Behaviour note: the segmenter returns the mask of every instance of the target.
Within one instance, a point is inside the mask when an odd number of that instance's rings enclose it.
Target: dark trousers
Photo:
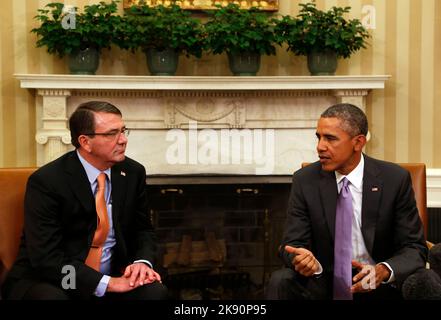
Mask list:
[[[332,299],[332,275],[326,274],[316,277],[303,277],[293,270],[288,268],[284,268],[276,271],[272,274],[267,287],[266,294],[266,298],[270,300],[327,300]],[[385,284],[372,291],[364,293],[358,293],[353,296],[354,300],[401,300],[402,296],[400,290],[391,285]]]
[[[136,288],[131,291],[122,293],[107,293],[102,297],[91,296],[90,300],[166,300],[168,297],[168,289],[161,283],[155,282]],[[23,300],[73,300],[77,298],[74,294],[70,294],[69,290],[64,290],[59,287],[49,283],[41,282],[36,282],[30,286],[22,297]],[[8,299],[15,296],[11,291],[8,295],[8,290],[4,290],[3,294],[4,294],[3,298]]]

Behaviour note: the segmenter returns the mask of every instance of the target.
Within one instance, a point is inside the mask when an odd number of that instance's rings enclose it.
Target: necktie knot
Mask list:
[[[349,183],[349,181],[345,176],[342,180],[342,185],[343,187],[347,187]]]
[[[349,183],[350,183],[348,179],[345,177],[341,180],[342,186],[340,193],[342,197],[346,198],[350,196]]]

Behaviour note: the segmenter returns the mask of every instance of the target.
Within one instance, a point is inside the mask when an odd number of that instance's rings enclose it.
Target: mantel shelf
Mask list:
[[[219,183],[225,179],[246,182],[266,181],[269,176],[272,182],[290,183],[290,175],[298,164],[316,160],[315,141],[315,131],[317,120],[325,109],[334,103],[350,103],[366,111],[367,98],[371,92],[384,89],[389,75],[312,76],[142,76],[106,75],[33,74],[14,74],[21,87],[35,95],[36,119],[37,162],[39,166],[51,161],[72,148],[68,122],[69,117],[78,105],[87,101],[106,101],[116,105],[124,116],[124,124],[133,131],[126,151],[128,156],[142,163],[156,182],[176,183],[172,176],[187,175],[186,182],[193,183],[201,180]],[[219,176],[207,180],[207,174]],[[179,151],[179,160],[173,148]]]
[[[384,89],[385,83],[390,77],[389,75],[349,76],[265,76],[245,77],[223,76],[131,76],[109,75],[57,75],[35,74],[15,74],[22,88],[33,89],[98,90],[214,90],[232,91],[243,90],[357,90]]]

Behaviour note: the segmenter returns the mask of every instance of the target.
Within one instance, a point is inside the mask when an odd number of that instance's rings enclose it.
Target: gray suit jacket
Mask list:
[[[417,269],[425,266],[427,251],[422,224],[419,217],[411,182],[410,174],[406,170],[395,164],[378,160],[364,156],[365,161],[364,168],[362,206],[362,233],[367,250],[375,262],[387,262],[394,271],[396,281],[400,283]],[[287,267],[291,267],[292,256],[286,253],[283,249],[285,245],[309,248],[321,264],[325,273],[333,274],[333,250],[335,231],[335,216],[338,191],[334,172],[326,172],[322,170],[320,162],[316,162],[294,173],[288,208],[284,239],[279,253]]]

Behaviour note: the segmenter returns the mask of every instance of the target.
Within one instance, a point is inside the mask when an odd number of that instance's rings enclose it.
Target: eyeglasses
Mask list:
[[[130,130],[126,128],[122,128],[121,130],[113,130],[108,132],[102,133],[85,133],[82,135],[92,136],[101,135],[99,136],[104,136],[109,138],[114,139],[117,137],[119,138],[121,134],[123,135],[127,138],[129,136]]]

